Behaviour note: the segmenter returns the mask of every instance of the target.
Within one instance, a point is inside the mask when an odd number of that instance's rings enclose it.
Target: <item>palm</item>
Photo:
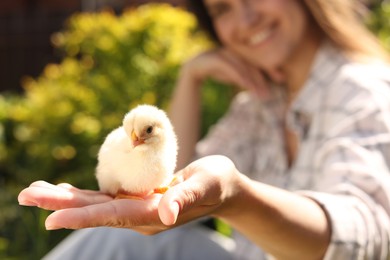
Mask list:
[[[46,220],[46,229],[57,229],[61,228],[76,229],[100,226],[127,227],[144,234],[154,234],[170,228],[190,221],[202,216],[214,213],[229,196],[234,193],[233,184],[238,176],[233,163],[228,159],[222,156],[208,156],[193,162],[184,169],[176,173],[176,181],[165,194],[151,194],[142,200],[126,199],[115,199],[99,191],[83,190],[74,187],[69,184],[53,185],[43,181],[35,182],[19,193],[19,204],[27,206],[36,206],[41,208],[55,211]]]
[[[47,229],[54,229],[60,227],[65,227],[74,229],[86,227],[99,226],[103,225],[108,226],[116,226],[120,225],[133,227],[141,224],[140,221],[144,223],[151,222],[158,222],[157,207],[162,195],[156,194],[151,195],[142,200],[132,200],[124,199],[116,200],[109,196],[97,191],[79,189],[67,184],[53,185],[43,181],[39,181],[32,184],[21,192],[18,199],[20,204],[28,206],[37,206],[41,208],[56,211],[47,218],[46,225]],[[100,218],[95,217],[100,215]]]

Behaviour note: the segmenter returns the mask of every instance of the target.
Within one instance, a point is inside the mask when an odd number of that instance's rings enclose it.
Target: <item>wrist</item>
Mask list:
[[[238,216],[242,213],[244,209],[242,206],[244,205],[243,202],[247,196],[246,193],[248,190],[250,179],[245,175],[241,173],[236,169],[232,179],[228,182],[230,182],[227,186],[223,193],[222,202],[219,208],[212,214],[214,217],[223,219],[229,222],[229,219],[234,218]]]
[[[205,78],[200,75],[197,75],[200,73],[196,73],[196,69],[194,64],[190,61],[182,65],[179,75],[179,80],[182,81],[186,82],[186,85],[189,85],[197,87],[201,86],[205,80]]]

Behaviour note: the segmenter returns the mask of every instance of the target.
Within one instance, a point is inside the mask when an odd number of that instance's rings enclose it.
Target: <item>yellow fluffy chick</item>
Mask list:
[[[177,139],[172,126],[165,112],[151,105],[139,105],[124,116],[123,125],[112,131],[106,138],[99,151],[98,158],[98,163],[96,171],[96,176],[101,191],[112,195],[118,198],[129,197],[143,197],[154,192],[164,193],[173,178],[173,173],[175,169],[178,146],[177,145]]]

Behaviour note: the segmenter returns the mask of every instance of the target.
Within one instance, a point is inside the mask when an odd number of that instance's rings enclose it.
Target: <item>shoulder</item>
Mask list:
[[[332,94],[341,95],[346,94],[350,95],[357,94],[361,92],[380,93],[384,93],[388,94],[390,90],[390,64],[377,60],[356,61],[352,58],[348,56],[339,49],[328,42],[325,42],[321,47],[318,52],[315,59],[310,77],[308,81],[310,86],[314,89],[320,88],[328,91]]]
[[[390,66],[386,64],[382,63],[351,63],[353,62],[345,64],[340,71],[340,78],[354,84],[358,87],[374,90],[379,87],[384,87],[383,91],[390,88]]]
[[[359,63],[350,61],[346,61],[338,66],[338,69],[336,70],[325,80],[321,84],[323,91],[322,95],[329,98],[342,106],[354,100],[360,100],[364,103],[360,105],[365,105],[365,101],[369,101],[374,98],[375,99],[384,101],[390,104],[390,66],[384,63],[375,62],[367,63]]]
[[[367,105],[368,101],[374,104],[382,104],[390,105],[390,66],[382,63],[372,63],[368,64],[362,63],[348,63],[341,67],[335,86],[341,89],[334,89],[340,95],[349,95],[353,99],[360,100],[363,104]]]

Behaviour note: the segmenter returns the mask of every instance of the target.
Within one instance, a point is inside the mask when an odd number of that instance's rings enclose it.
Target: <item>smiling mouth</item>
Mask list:
[[[257,33],[251,37],[249,39],[249,44],[252,45],[256,45],[260,44],[269,38],[273,31],[272,27]]]

